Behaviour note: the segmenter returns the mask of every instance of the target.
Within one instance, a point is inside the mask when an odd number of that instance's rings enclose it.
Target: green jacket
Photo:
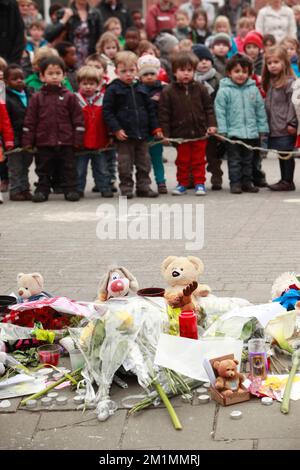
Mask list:
[[[241,86],[236,84],[229,78],[225,78],[220,81],[219,89],[215,101],[215,109],[218,126],[218,133],[223,134],[229,137],[236,137],[242,139],[257,139],[261,133],[268,133],[269,130],[264,102],[256,85],[254,80],[249,79]]]
[[[25,82],[27,87],[36,90],[34,91],[39,91],[42,87],[44,84],[40,79],[39,74],[37,73],[33,73],[26,78]],[[73,89],[67,77],[65,77],[62,83],[69,91],[73,92]]]

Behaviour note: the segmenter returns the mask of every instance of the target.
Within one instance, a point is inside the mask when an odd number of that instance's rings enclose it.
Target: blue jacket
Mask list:
[[[244,84],[240,86],[236,84],[229,78],[225,78],[220,81],[220,86],[215,101],[215,109],[218,125],[218,133],[223,134],[229,137],[237,137],[241,139],[254,139],[258,138],[260,133],[268,133],[269,130],[264,102],[256,85],[254,80],[248,79]]]
[[[104,120],[110,132],[114,133],[119,130],[123,129],[129,138],[145,140],[152,134],[154,130],[159,128],[154,105],[147,91],[143,85],[138,82],[131,85],[126,85],[120,79],[115,79],[108,87],[104,96],[103,107],[103,112]]]

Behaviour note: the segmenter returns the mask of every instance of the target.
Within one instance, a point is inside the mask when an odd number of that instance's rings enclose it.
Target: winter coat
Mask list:
[[[148,11],[146,18],[146,30],[149,40],[154,40],[161,30],[166,29],[171,29],[175,27],[175,14],[178,8],[171,1],[168,9],[162,9],[159,0],[158,3],[151,5]]]
[[[215,101],[215,108],[218,125],[218,133],[223,134],[229,137],[235,137],[243,139],[254,139],[258,138],[260,133],[268,133],[269,130],[264,102],[261,96],[254,80],[249,79],[242,85],[237,85],[229,78],[225,78],[220,81],[219,89]]]
[[[255,29],[263,35],[270,34],[274,35],[277,42],[281,41],[287,37],[297,38],[297,28],[293,10],[284,4],[279,10],[274,10],[271,6],[267,5],[267,6],[259,10],[257,18],[256,23]]]
[[[0,103],[0,141],[2,140],[3,141],[6,148],[15,146],[14,145],[14,140],[13,131],[8,113],[5,104]]]
[[[0,56],[10,63],[20,62],[25,43],[24,34],[24,24],[16,0],[0,0]]]
[[[35,72],[27,77],[25,80],[26,85],[29,89],[31,93],[32,92],[38,91],[42,88],[44,84],[41,80],[38,73]],[[66,76],[63,80],[62,85],[68,89],[69,91],[73,91],[72,87],[67,77]]]
[[[45,33],[45,38],[48,42],[52,43],[64,30],[66,33],[64,40],[74,43],[75,36],[75,32],[79,25],[80,25],[81,21],[74,3],[72,2],[71,7],[74,13],[74,15],[70,18],[66,24],[64,24],[59,21],[48,27]],[[88,8],[88,12],[87,21],[89,32],[89,47],[88,54],[91,54],[95,52],[95,46],[99,38],[103,32],[103,22],[100,14],[98,9],[93,8]]]
[[[161,94],[159,106],[159,122],[166,137],[177,138],[193,138],[202,137],[206,134],[207,128],[216,126],[216,121],[212,102],[205,86],[194,81],[186,86],[175,82],[165,87]]]
[[[14,135],[14,141],[15,147],[21,147],[22,143],[22,138],[24,121],[26,112],[29,102],[29,95],[27,90],[25,90],[27,97],[27,108],[23,103],[17,94],[12,91],[11,89],[7,88],[6,91],[6,105],[7,109],[13,129]]]
[[[226,65],[228,61],[228,58],[226,57],[220,57],[213,55],[214,63],[213,61],[214,67],[222,76],[223,78],[226,74]]]
[[[158,110],[160,97],[163,89],[166,85],[161,82],[161,81],[158,80],[151,86],[143,84],[141,85],[145,90],[148,94],[154,106],[156,114],[158,115]]]
[[[295,81],[294,77],[289,77],[285,85],[279,88],[275,88],[271,84],[267,92],[265,102],[267,113],[270,130],[270,137],[279,137],[288,136],[287,126],[297,127],[297,123],[296,112],[292,101],[293,85]]]
[[[153,103],[142,85],[138,82],[131,85],[127,85],[117,78],[108,87],[104,97],[103,108],[103,113],[105,122],[110,132],[114,133],[119,130],[124,129],[129,138],[145,140],[159,128],[158,123]]]
[[[130,11],[126,9],[123,5],[121,1],[117,1],[116,7],[114,10],[109,3],[104,0],[102,0],[97,7],[101,14],[103,22],[104,23],[111,17],[116,17],[120,20],[122,28],[122,34],[124,35],[126,31],[129,27],[133,26],[133,22],[131,16]]]
[[[200,31],[194,28],[192,28],[191,35],[191,39],[194,45],[195,44],[205,44],[206,40],[213,34],[209,31],[207,31],[205,30],[200,32]],[[200,33],[204,32],[203,33],[203,34]]]
[[[195,75],[194,76],[195,81],[199,82],[205,85],[212,100],[214,101],[218,90],[220,81],[223,77],[222,76],[219,72],[217,72],[215,68],[211,68],[209,72],[205,74],[201,74],[201,73],[196,71]]]
[[[103,91],[98,91],[95,95],[92,100],[92,102],[88,101],[80,92],[76,93],[77,98],[80,106],[83,112],[85,124],[85,129],[83,146],[87,149],[102,149],[108,145],[109,141],[108,131],[104,122],[103,115],[103,99],[104,95]]]
[[[23,137],[22,142],[23,146],[33,147],[35,145],[38,147],[51,146],[49,147],[62,146],[82,146],[84,130],[84,117],[76,96],[72,93],[62,86],[58,86],[44,85],[41,90],[33,95],[27,109],[23,129]]]

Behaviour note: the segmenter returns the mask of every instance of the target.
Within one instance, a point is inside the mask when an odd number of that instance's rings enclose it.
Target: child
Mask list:
[[[298,66],[298,58],[300,50],[299,43],[295,38],[291,37],[286,37],[281,43],[282,46],[286,48],[293,72],[295,73],[296,77],[300,77],[300,72]]]
[[[195,187],[195,195],[202,196],[206,194],[205,183],[205,156],[207,141],[205,138],[206,134],[214,134],[216,131],[216,122],[212,102],[204,85],[194,81],[194,74],[198,63],[198,59],[193,53],[185,52],[180,52],[173,56],[172,63],[172,68],[176,81],[164,88],[162,92],[159,107],[159,120],[162,127],[165,138],[178,138],[191,139],[200,138],[196,141],[192,141],[180,144],[177,148],[177,157],[176,161],[177,171],[177,186],[172,192],[173,195],[181,195],[186,194],[191,170]]]
[[[173,79],[172,74],[172,68],[170,59],[173,53],[178,52],[178,45],[179,41],[175,36],[169,33],[165,32],[161,32],[157,37],[155,43],[160,53],[160,61],[162,66],[166,72],[168,77],[168,81],[171,81]]]
[[[104,58],[98,53],[94,53],[87,57],[85,61],[85,65],[90,67],[94,67],[98,69],[101,75],[101,86],[108,83],[107,82],[106,78],[107,68],[107,64]]]
[[[44,38],[45,27],[43,22],[41,21],[33,21],[30,26],[29,29],[30,37],[27,41],[26,48],[27,51],[31,52],[35,52],[35,50],[39,48],[47,45],[48,43]]]
[[[65,64],[66,70],[66,75],[71,85],[73,90],[76,91],[78,87],[76,75],[76,67],[77,61],[76,48],[71,42],[67,41],[63,41],[58,43],[55,48],[60,56],[63,60]]]
[[[213,32],[213,36],[208,37],[208,38],[205,43],[207,47],[211,48],[214,37],[220,33],[224,33],[230,37],[230,49],[228,53],[228,57],[230,57],[236,53],[237,52],[237,47],[235,41],[233,40],[231,28],[229,20],[226,16],[221,15],[216,18],[214,25]]]
[[[238,52],[243,53],[244,51],[244,42],[245,38],[247,35],[251,30],[250,22],[248,18],[244,17],[243,17],[238,20],[237,27],[237,35],[234,39],[235,42],[237,47]]]
[[[8,191],[8,179],[7,166],[3,165],[4,163],[4,153],[3,145],[5,148],[8,152],[14,148],[13,131],[9,117],[6,107],[4,103],[0,102],[0,203],[3,203],[2,197],[1,193]]]
[[[16,0],[18,1],[18,5],[25,27],[26,32],[28,32],[29,27],[33,20],[32,16],[31,15],[31,9],[30,9],[32,2],[32,0]]]
[[[55,167],[55,162],[59,164],[61,184],[66,200],[71,201],[78,201],[76,163],[73,148],[78,148],[82,145],[84,129],[84,120],[82,112],[75,95],[62,86],[65,72],[65,65],[61,58],[53,56],[40,62],[40,75],[44,84],[41,90],[32,96],[25,118],[23,129],[23,147],[28,148],[37,147],[36,164],[36,172],[38,176],[37,190],[32,198],[33,202],[47,202],[50,190],[51,180]]]
[[[269,49],[270,48],[276,45],[276,40],[274,35],[270,34],[267,34],[263,36],[263,41],[264,53],[267,53]]]
[[[270,131],[268,143],[270,149],[288,151],[292,151],[294,147],[297,122],[295,111],[292,101],[293,84],[295,80],[286,49],[281,46],[275,46],[267,51],[265,55],[265,62],[262,81],[264,89],[267,93],[265,101]],[[281,178],[279,182],[268,186],[272,191],[292,191],[296,189],[293,180],[295,164],[294,157],[287,160],[279,159]]]
[[[190,39],[191,37],[191,29],[189,25],[190,22],[188,13],[185,11],[181,10],[177,10],[175,14],[175,19],[176,25],[174,29],[173,27],[173,33],[178,40],[180,41],[184,39]]]
[[[36,51],[32,65],[33,67],[34,73],[30,75],[26,78],[25,83],[28,88],[30,93],[33,93],[40,90],[43,86],[43,82],[40,76],[40,64],[44,59],[49,58],[54,56],[58,58],[58,54],[57,50],[47,46],[44,46]],[[68,79],[64,75],[63,84],[68,90],[73,91],[72,87]]]
[[[151,165],[148,149],[147,139],[150,137],[149,130],[152,134],[162,138],[162,134],[159,128],[155,112],[154,106],[149,97],[145,92],[143,86],[135,81],[137,70],[137,56],[131,52],[123,51],[117,54],[116,59],[116,72],[119,78],[113,81],[108,88],[104,97],[103,109],[104,113],[104,119],[109,130],[117,139],[118,167],[120,183],[120,188],[122,196],[129,198],[133,198],[133,188],[134,182],[132,176],[134,165],[136,168],[136,195],[140,197],[157,197],[158,193],[152,191],[150,187],[151,181],[150,177]]]
[[[96,45],[96,51],[101,54],[101,57],[106,61],[107,67],[107,75],[108,83],[114,80],[117,76],[115,72],[115,58],[120,49],[119,43],[116,37],[110,32],[105,32],[100,38]]]
[[[241,17],[247,17],[250,23],[250,30],[255,30],[255,26],[257,17],[257,11],[253,8],[249,6],[244,7],[242,13]]]
[[[255,31],[250,31],[246,36],[244,40],[244,51],[247,56],[251,61],[253,65],[253,72],[260,77],[262,76],[263,58],[262,52],[263,48],[263,43],[262,39],[261,34]]]
[[[90,66],[84,66],[78,71],[77,78],[78,76],[79,91],[76,95],[83,111],[85,122],[85,128],[84,141],[83,145],[86,155],[77,155],[77,161],[78,183],[78,190],[80,197],[84,197],[84,191],[86,184],[86,178],[89,161],[91,160],[93,176],[96,186],[103,197],[107,198],[114,197],[111,188],[109,169],[110,152],[104,150],[109,144],[109,139],[107,130],[103,120],[103,98],[104,94],[103,89],[101,91],[101,86],[103,78],[103,71]],[[93,156],[89,156],[89,151],[99,151]]]
[[[122,26],[120,20],[116,17],[109,17],[104,24],[104,31],[112,33],[118,40],[120,49],[123,49],[125,45],[125,40],[123,36],[122,35]]]
[[[183,39],[179,42],[178,47],[178,51],[185,51],[190,52],[192,51],[193,43],[191,39]]]
[[[213,59],[212,55],[207,47],[201,44],[193,45],[193,51],[199,60],[195,74],[194,79],[205,86],[212,100],[214,101],[216,95],[219,87],[219,83],[222,77],[213,66]],[[212,190],[222,190],[222,177],[223,173],[221,167],[222,162],[221,157],[224,153],[224,144],[215,138],[216,137],[211,136],[208,141],[206,151],[207,160],[208,162],[207,169],[211,174],[211,178]]]
[[[128,27],[125,33],[125,41],[124,50],[130,51],[136,54],[138,54],[138,49],[141,39],[139,30],[135,27]]]
[[[164,85],[157,79],[160,68],[160,61],[152,55],[144,55],[138,59],[137,65],[139,78],[149,96],[155,105],[156,113],[158,113],[158,106],[161,93]],[[149,151],[159,194],[166,194],[167,190],[164,171],[163,160],[163,146],[161,142],[149,147]],[[155,142],[152,137],[149,142]]]
[[[151,55],[158,58],[160,54],[158,49],[154,44],[147,40],[142,40],[139,45],[138,54],[139,58],[140,57],[144,55]],[[169,78],[167,73],[165,69],[160,65],[160,69],[158,74],[157,79],[163,82],[169,82]]]
[[[147,40],[147,34],[145,28],[145,22],[143,17],[141,11],[137,10],[133,10],[131,13],[132,21],[133,19],[133,24],[140,32],[141,40]]]
[[[193,14],[192,17],[190,25],[192,30],[191,35],[192,40],[194,44],[204,44],[207,39],[207,38],[211,36],[211,32],[208,28],[208,21],[207,14],[204,10],[198,9],[196,9]]]
[[[231,40],[229,35],[225,33],[217,33],[212,39],[211,45],[211,49],[213,54],[214,64],[215,69],[224,77],[226,72],[226,65],[228,60],[227,56],[229,51],[231,47]]]
[[[252,73],[252,62],[245,56],[238,53],[231,58],[226,67],[227,77],[220,81],[220,87],[215,100],[215,107],[218,125],[218,132],[231,139],[236,140],[241,140],[246,144],[253,146],[257,146],[259,136],[268,132],[267,118],[263,100],[258,90],[254,81],[250,78]],[[227,150],[228,168],[230,184],[230,190],[232,194],[240,194],[243,192],[256,193],[260,189],[253,185],[253,151],[239,144],[227,144]]]
[[[14,144],[16,148],[22,147],[22,131],[25,115],[29,100],[28,92],[25,87],[24,73],[19,65],[15,64],[10,64],[5,72],[6,92],[6,107],[13,127],[14,135]],[[32,198],[28,176],[28,171],[33,159],[32,153],[23,151],[17,152],[8,156],[8,163],[10,187],[10,200],[15,201],[22,201],[31,200]]]

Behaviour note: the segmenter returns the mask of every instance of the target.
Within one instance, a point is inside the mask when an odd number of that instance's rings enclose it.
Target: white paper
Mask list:
[[[45,389],[46,385],[45,378],[41,379],[36,379],[32,381],[27,381],[20,383],[16,383],[12,385],[7,386],[0,389],[0,400],[5,399],[35,394]]]
[[[0,388],[1,388],[13,385],[24,382],[31,382],[35,380],[35,377],[24,374],[18,374],[6,380],[1,381],[0,384]]]
[[[161,334],[158,344],[154,364],[171,369],[186,376],[202,381],[207,381],[209,378],[203,366],[204,357],[210,359],[229,354],[233,354],[240,364],[243,345],[243,341],[230,338],[201,338],[197,340],[163,334]]]
[[[220,317],[220,320],[223,321],[228,319],[232,317],[240,317],[249,318],[254,317],[258,319],[258,320],[264,329],[269,321],[286,312],[286,309],[278,302],[273,302],[265,304],[254,305],[243,307],[238,307],[226,313]]]

